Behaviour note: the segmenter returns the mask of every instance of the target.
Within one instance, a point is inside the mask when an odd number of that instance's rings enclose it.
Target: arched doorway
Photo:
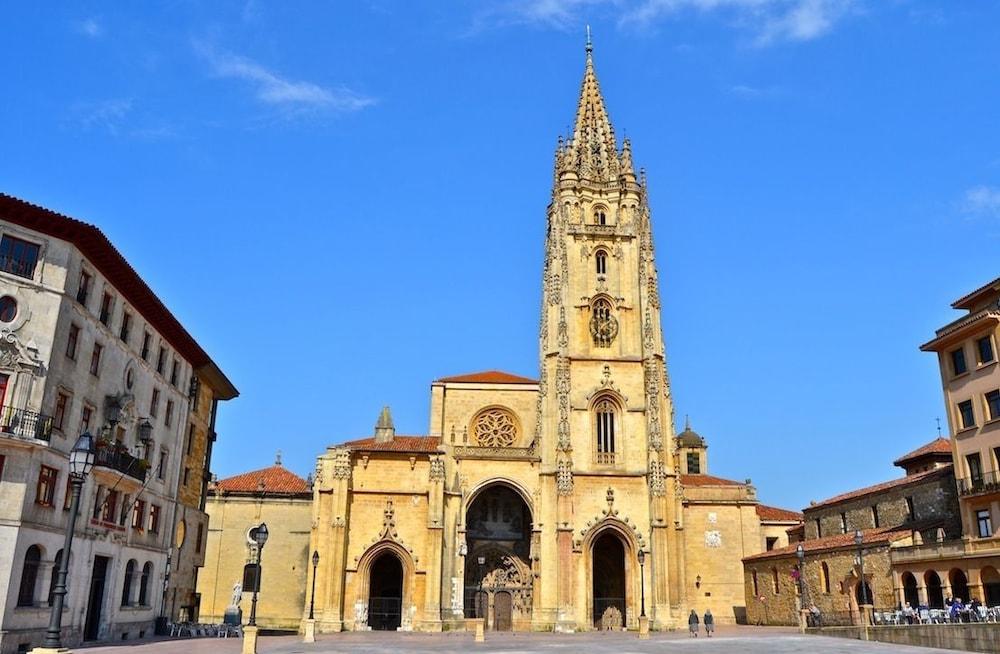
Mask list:
[[[594,627],[602,630],[623,628],[626,620],[626,589],[625,548],[621,539],[611,531],[606,531],[593,541],[592,552],[592,615]]]
[[[929,607],[939,609],[944,607],[944,600],[940,578],[936,571],[930,570],[925,573],[925,583]]]
[[[390,552],[384,552],[375,560],[370,569],[368,613],[368,625],[374,630],[395,630],[400,627],[402,614],[403,569],[402,564],[397,556]]]
[[[466,618],[484,618],[487,628],[495,630],[510,630],[530,627],[533,579],[530,555],[532,521],[529,507],[519,492],[505,482],[497,482],[484,487],[474,495],[466,511],[466,540],[468,553],[466,557],[464,605]]]
[[[912,608],[915,608],[919,606],[919,595],[917,582],[915,576],[909,572],[904,572],[902,576],[902,582],[904,598],[904,602],[909,603]]]
[[[960,569],[955,568],[950,571],[949,576],[952,597],[960,599],[964,602],[970,601],[967,578],[964,572]]]
[[[1000,574],[993,566],[987,566],[981,570],[980,575],[984,594],[985,604],[991,607],[1000,605]]]

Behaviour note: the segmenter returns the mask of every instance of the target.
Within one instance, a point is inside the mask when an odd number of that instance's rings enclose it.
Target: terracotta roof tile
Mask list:
[[[812,552],[845,547],[855,547],[855,535],[853,531],[843,534],[837,534],[820,538],[791,543],[787,546],[745,557],[743,561],[765,560],[771,558],[779,558],[795,555],[799,544],[803,546],[805,552]],[[862,531],[864,545],[876,545],[889,543],[912,536],[913,531],[927,526],[931,523],[904,526],[886,527]]]
[[[991,291],[996,287],[1000,286],[1000,276],[953,302],[951,306],[956,309],[964,309],[971,310],[971,307],[984,295]]]
[[[952,468],[951,463],[938,468],[877,484],[838,495],[807,507],[806,512],[811,511],[817,508],[856,499],[869,495],[886,491],[895,488],[924,482],[948,474],[952,474]]]
[[[934,456],[947,455],[949,458],[952,454],[951,444],[949,439],[942,437],[938,438],[906,454],[894,461],[894,465],[901,466],[906,463],[915,460],[928,456]]]
[[[756,512],[760,519],[767,521],[801,522],[804,517],[802,513],[761,504],[756,506]]]
[[[489,370],[480,372],[439,378],[436,382],[449,383],[480,383],[503,384],[537,384],[539,380],[520,376],[505,372],[496,370]]]
[[[311,494],[311,490],[307,481],[296,475],[280,465],[275,465],[270,467],[241,474],[223,479],[216,482],[216,488],[226,493],[257,493],[262,491],[270,495],[286,495]]]
[[[705,474],[681,474],[681,480],[682,484],[688,486],[746,486],[745,482],[740,482],[717,477]]]
[[[384,442],[378,442],[372,437],[345,442],[341,446],[356,451],[408,452],[415,453],[432,453],[436,452],[440,443],[440,438],[425,436],[410,436],[396,435],[392,440]]]

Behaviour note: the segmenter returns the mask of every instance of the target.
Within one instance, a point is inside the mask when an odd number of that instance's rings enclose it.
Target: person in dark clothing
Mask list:
[[[714,618],[712,614],[710,609],[706,609],[703,619],[705,630],[708,638],[712,637],[714,630]]]
[[[688,622],[689,628],[689,632],[692,637],[698,637],[699,625],[699,618],[695,610],[693,608],[689,615]]]

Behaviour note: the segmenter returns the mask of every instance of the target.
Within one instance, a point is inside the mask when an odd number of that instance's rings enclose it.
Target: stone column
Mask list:
[[[442,555],[444,534],[443,489],[445,473],[444,461],[437,457],[432,457],[429,470],[428,519],[427,525],[429,549],[425,563],[427,573],[426,580],[422,628],[431,631],[441,631],[442,575]]]
[[[928,595],[926,586],[922,583],[923,579],[922,574],[918,579],[917,591],[918,593],[918,599],[920,604],[925,606],[929,604]]]

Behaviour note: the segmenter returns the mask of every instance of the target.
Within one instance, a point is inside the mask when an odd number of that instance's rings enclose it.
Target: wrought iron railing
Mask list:
[[[970,495],[995,491],[1000,490],[1000,474],[996,470],[957,480],[959,493],[962,495]]]
[[[372,630],[397,630],[401,625],[402,608],[401,605],[401,597],[391,597],[371,597],[369,601],[368,620],[368,624]]]
[[[31,438],[44,441],[50,441],[53,418],[36,412],[9,406],[0,408],[0,432],[22,438]]]
[[[30,279],[33,275],[34,268],[36,264],[32,260],[21,257],[6,255],[0,256],[0,270],[11,274]]]
[[[593,600],[593,612],[592,617],[595,628],[602,630],[606,630],[611,629],[616,630],[625,626],[626,615],[625,610],[625,597],[595,597]]]
[[[143,482],[145,481],[149,465],[145,460],[132,456],[122,447],[115,444],[99,444],[96,451],[95,466],[110,468]]]

